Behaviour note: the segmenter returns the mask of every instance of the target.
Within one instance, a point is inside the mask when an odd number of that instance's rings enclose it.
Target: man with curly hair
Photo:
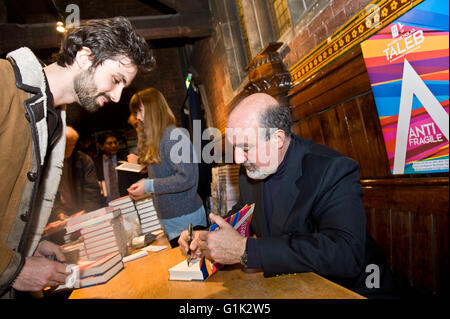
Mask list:
[[[128,19],[120,17],[109,19],[93,20],[68,32],[61,46],[57,62],[43,67],[30,49],[23,47],[7,54],[7,60],[0,60],[0,75],[3,84],[0,90],[0,144],[2,148],[0,174],[2,178],[0,205],[0,297],[14,297],[14,291],[39,291],[47,286],[56,286],[65,282],[67,275],[63,256],[58,246],[46,241],[41,241],[41,237],[51,211],[61,175],[65,146],[65,111],[63,105],[76,102],[89,111],[93,112],[106,103],[119,101],[123,89],[131,83],[139,70],[150,70],[156,64],[151,51],[145,40],[136,33]],[[49,260],[47,256],[56,256],[56,261]]]

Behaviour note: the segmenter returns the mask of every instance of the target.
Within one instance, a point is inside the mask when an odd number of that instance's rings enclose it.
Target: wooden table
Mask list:
[[[100,285],[74,290],[69,298],[74,299],[94,298],[109,299],[205,299],[289,299],[363,299],[363,297],[314,273],[304,273],[284,275],[264,279],[262,272],[254,273],[245,273],[240,265],[227,266],[203,282],[168,281],[169,275],[168,269],[185,259],[178,248],[171,249],[166,240],[161,238],[155,241],[154,245],[167,245],[169,248],[159,252],[149,252],[148,256],[126,263],[124,269],[107,283]]]

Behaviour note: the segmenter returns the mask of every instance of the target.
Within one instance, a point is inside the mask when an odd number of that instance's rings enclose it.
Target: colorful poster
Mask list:
[[[432,173],[449,172],[449,0],[426,0],[421,3],[365,41],[361,45],[378,112],[392,174]]]

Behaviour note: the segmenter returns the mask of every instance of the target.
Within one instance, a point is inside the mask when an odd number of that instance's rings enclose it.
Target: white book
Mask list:
[[[124,196],[113,200],[108,203],[110,207],[111,206],[115,206],[113,207],[119,206],[123,204],[127,204],[131,203],[132,205],[132,201],[130,197],[128,196]]]
[[[137,211],[140,216],[152,214],[152,215],[156,215],[156,211],[153,207],[149,207],[144,209],[138,210]]]
[[[157,212],[154,210],[150,211],[142,212],[138,212],[138,213],[140,217],[140,218],[144,218],[152,216],[157,216]]]
[[[110,225],[106,227],[103,227],[95,231],[90,232],[84,235],[83,236],[85,242],[86,242],[90,240],[96,240],[96,237],[106,233],[107,234],[111,234],[109,233],[113,232],[113,227]]]
[[[200,263],[201,259],[200,258],[196,259],[192,259],[188,267],[186,259],[169,269],[169,280],[186,281],[202,281],[206,278],[200,268]]]
[[[108,249],[112,247],[114,247],[119,248],[115,239],[112,240],[109,240],[104,243],[100,245],[96,245],[92,247],[90,247],[86,246],[86,250],[88,255],[90,256],[92,254],[99,252],[99,251]]]
[[[154,231],[154,230],[158,230],[162,228],[161,227],[158,223],[158,225],[146,227],[147,228],[142,228],[142,232],[143,234]]]
[[[104,273],[102,274],[79,279],[79,288],[95,285],[104,283],[108,281],[119,272],[124,268],[123,262],[119,261],[117,264]]]
[[[141,217],[141,224],[144,224],[152,221],[156,221],[154,220],[158,221],[158,219],[156,215],[151,215],[153,216],[147,216],[144,218]]]
[[[129,208],[135,209],[135,207],[132,202],[128,203],[115,206],[108,206],[110,207],[114,207],[116,209],[120,209],[122,213],[124,210],[131,209]]]
[[[85,246],[87,250],[92,250],[99,246],[112,244],[116,245],[116,241],[114,236],[113,234],[109,234],[111,235],[107,237],[99,240],[87,243],[85,243]]]
[[[84,239],[85,246],[87,243],[88,245],[99,241],[109,237],[113,236],[114,234],[112,227],[110,227],[110,231],[106,231],[96,235],[97,236],[92,236]]]
[[[124,209],[121,209],[121,214],[124,215],[131,213],[137,212],[136,211],[136,210],[134,206],[129,207]]]
[[[83,228],[92,226],[98,224],[107,220],[110,220],[120,215],[120,210],[115,209],[107,213],[97,216],[71,226],[66,226],[66,231],[67,233],[71,233],[79,230]]]
[[[114,169],[118,170],[132,172],[139,173],[146,167],[139,164],[136,164],[123,161],[119,161],[120,165],[116,166],[116,168]]]
[[[135,205],[138,210],[139,210],[149,207],[154,207],[153,202],[152,200],[149,200],[141,203],[139,203]]]
[[[116,210],[112,207],[103,207],[101,208],[93,211],[87,212],[81,215],[75,216],[77,217],[68,218],[67,221],[66,227],[72,226],[96,217],[110,213]]]
[[[147,228],[151,226],[158,225],[159,225],[159,221],[157,220],[152,220],[154,221],[149,221],[144,224],[144,223],[141,224],[141,228]]]
[[[88,254],[88,258],[92,260],[97,259],[106,255],[110,253],[117,252],[119,252],[119,250],[116,245],[115,247],[111,247],[107,249],[99,251],[99,252]]]
[[[107,255],[94,261],[89,260],[85,261],[78,262],[80,274],[80,278],[88,277],[90,276],[102,274],[106,272],[120,261],[123,259],[119,252],[115,252]]]

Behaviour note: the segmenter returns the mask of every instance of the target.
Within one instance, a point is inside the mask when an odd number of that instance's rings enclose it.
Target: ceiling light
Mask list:
[[[64,28],[64,23],[62,21],[58,21],[56,25],[57,25],[56,28],[57,31],[63,33],[66,31],[65,26]]]

